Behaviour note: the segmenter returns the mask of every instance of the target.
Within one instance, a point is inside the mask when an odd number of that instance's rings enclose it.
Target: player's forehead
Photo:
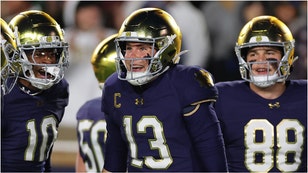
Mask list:
[[[36,53],[45,52],[47,53],[48,52],[56,53],[57,51],[57,49],[55,48],[45,48],[41,49],[33,49],[25,50],[26,53],[30,52],[31,54],[34,50]]]
[[[134,46],[138,47],[145,46],[149,46],[152,44],[140,42],[126,42],[126,46]]]
[[[281,48],[273,46],[257,46],[250,48],[248,51],[248,53],[252,52],[263,51],[280,51],[281,49]]]

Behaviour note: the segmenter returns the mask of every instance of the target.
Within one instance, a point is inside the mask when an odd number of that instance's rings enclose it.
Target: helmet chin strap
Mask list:
[[[50,74],[55,77],[59,75],[60,71],[60,68],[58,67],[42,67],[42,68],[45,72]]]
[[[126,77],[128,82],[133,85],[135,86],[139,86],[144,84],[148,82],[152,79],[152,75],[147,75],[146,76],[147,72],[134,72],[128,71]],[[131,79],[131,76],[133,76],[133,79]]]
[[[165,69],[158,73],[157,72],[155,76],[152,75],[154,74],[150,74],[146,72],[132,72],[128,71],[127,74],[127,76],[132,75],[134,76],[134,79],[127,79],[127,81],[131,84],[135,86],[140,86],[145,84],[151,81],[169,69],[169,66],[168,66],[166,67],[165,68]],[[145,75],[148,74],[150,75]]]
[[[264,75],[256,76],[250,75],[250,77],[252,81],[253,84],[259,87],[263,88],[268,87],[273,85],[277,82],[278,78],[278,74],[276,73],[272,75]]]
[[[36,81],[30,80],[31,85],[41,90],[45,90],[48,89],[54,85],[54,82],[49,81],[47,84],[46,81],[43,79],[36,79]]]

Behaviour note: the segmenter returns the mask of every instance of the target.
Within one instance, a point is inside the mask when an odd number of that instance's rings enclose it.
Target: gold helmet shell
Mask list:
[[[15,31],[17,26],[18,36],[17,42],[18,46],[22,46],[29,45],[39,46],[42,39],[47,39],[46,41],[49,42],[53,40],[48,40],[48,39],[52,39],[52,37],[45,37],[48,36],[57,36],[62,43],[64,40],[64,32],[58,23],[48,14],[42,11],[34,10],[30,10],[28,11],[22,12],[15,16],[9,23],[9,25],[13,31]]]
[[[273,16],[259,16],[252,19],[247,23],[243,27],[239,34],[235,49],[236,54],[239,61],[241,77],[246,80],[251,82],[250,73],[250,69],[247,67],[246,56],[248,49],[258,46],[271,46],[281,48],[283,56],[279,64],[278,77],[270,81],[266,81],[264,82],[273,84],[278,81],[284,81],[289,76],[291,68],[294,62],[298,57],[294,58],[295,41],[290,30],[282,21],[277,18]],[[266,83],[264,86],[268,86]]]
[[[138,38],[144,39],[159,38],[167,36],[176,35],[176,37],[173,42],[173,43],[169,49],[161,54],[161,58],[166,59],[162,61],[166,63],[171,62],[175,55],[180,53],[181,47],[182,34],[179,27],[173,17],[165,11],[158,8],[144,8],[136,11],[129,15],[123,23],[119,31],[119,37],[125,36],[127,38],[136,36]],[[158,41],[164,41],[162,40],[158,40],[156,45],[158,49],[161,49],[164,43]]]
[[[53,85],[59,82],[64,76],[64,70],[68,67],[69,63],[68,56],[68,43],[64,39],[64,31],[56,21],[48,14],[42,11],[36,10],[28,10],[20,13],[13,18],[9,23],[10,27],[14,33],[16,40],[17,46],[20,52],[19,62],[21,65],[23,74],[21,72],[20,77],[25,79],[29,81],[34,87],[44,90],[49,88]],[[53,49],[56,54],[57,60],[56,64],[43,64],[33,63],[35,51],[43,50],[46,49]],[[46,74],[44,79],[35,77],[32,66],[42,66],[45,70]],[[26,52],[33,52],[31,57],[27,57]],[[53,76],[52,78],[47,78],[47,73]]]
[[[116,52],[115,39],[117,35],[118,34],[115,34],[108,37],[99,43],[95,49],[93,53],[91,58],[91,62],[96,78],[98,81],[101,88],[106,79],[113,73],[116,71],[115,60],[116,56],[117,56]]]
[[[116,45],[118,56],[116,60],[118,76],[120,80],[127,80],[130,82],[136,80],[133,76],[128,78],[127,71],[131,70],[126,68],[123,63],[124,59],[123,51],[125,50],[125,42],[140,42],[152,44],[153,48],[158,52],[154,55],[150,55],[148,59],[149,59],[149,69],[145,72],[144,77],[149,79],[141,80],[142,76],[138,76],[139,79],[136,85],[142,85],[150,81],[155,77],[159,75],[167,69],[170,65],[175,64],[174,61],[180,53],[181,49],[182,38],[182,34],[179,27],[174,19],[170,14],[163,10],[158,8],[143,8],[133,12],[126,18],[121,27],[118,33],[118,37],[116,39]]]

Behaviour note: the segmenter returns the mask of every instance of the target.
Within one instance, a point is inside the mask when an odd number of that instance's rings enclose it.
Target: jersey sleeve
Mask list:
[[[187,127],[188,131],[195,146],[194,146],[197,154],[199,165],[203,166],[201,167],[202,171],[217,172],[223,172],[227,171],[227,165],[225,152],[225,148],[222,134],[219,122],[217,118],[213,107],[213,103],[202,103],[197,111],[192,114],[192,115],[184,117],[185,123]]]
[[[207,71],[201,68],[195,67],[191,67],[193,68],[181,69],[179,73],[182,76],[176,78],[180,78],[181,84],[176,86],[178,94],[181,99],[183,110],[183,114],[185,123],[198,157],[197,163],[202,166],[201,171],[218,172],[223,172],[227,171],[227,163],[226,159],[224,143],[219,121],[218,121],[213,105],[217,98],[218,94],[217,88],[214,86],[213,81],[212,75]]]

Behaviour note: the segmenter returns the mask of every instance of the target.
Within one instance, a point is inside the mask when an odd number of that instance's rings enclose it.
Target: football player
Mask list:
[[[287,80],[293,67],[293,63],[298,58],[294,56],[294,45],[295,41],[288,27],[282,22],[274,16],[258,16],[249,21],[242,29],[239,34],[235,50],[239,63],[239,68],[243,80],[217,83],[219,94],[215,107],[217,115],[220,120],[225,142],[228,164],[230,172],[307,172],[307,80]]]
[[[18,67],[14,66],[14,62],[18,57],[18,53],[15,41],[15,38],[13,33],[9,27],[6,21],[5,21],[1,18],[0,17],[1,31],[1,41],[0,45],[1,51],[1,94],[4,95],[9,93],[15,84],[18,76]]]
[[[80,107],[77,113],[77,134],[79,147],[79,151],[77,155],[76,162],[76,172],[101,172],[103,168],[104,164],[104,160],[105,144],[107,134],[106,123],[104,114],[101,110],[101,96],[88,101]],[[96,77],[99,83],[100,90],[102,89],[105,81],[109,75],[116,71],[115,63],[116,51],[114,40],[117,35],[115,34],[108,37],[98,44],[92,55],[91,60],[92,66]]]
[[[129,171],[134,172],[143,171],[148,172],[152,171],[159,172],[164,171],[187,172],[196,171],[223,172],[227,171],[224,145],[219,123],[214,110],[213,105],[217,97],[217,90],[213,84],[213,80],[210,73],[199,67],[191,67],[178,64],[181,46],[181,31],[173,17],[163,10],[156,8],[142,8],[129,15],[123,23],[115,40],[117,52],[116,64],[117,72],[113,74],[106,80],[102,97],[102,109],[106,117],[108,136],[107,134],[104,171],[119,172]]]
[[[30,10],[18,14],[9,22],[9,26],[14,33],[17,47],[20,53],[20,55],[16,61],[20,69],[17,82],[9,94],[4,95],[1,118],[1,171],[6,172],[46,172],[51,171],[50,158],[53,146],[58,134],[58,127],[63,117],[64,110],[68,103],[68,84],[63,78],[65,69],[68,65],[68,45],[64,40],[63,31],[60,26],[51,16],[44,12],[40,11]]]

